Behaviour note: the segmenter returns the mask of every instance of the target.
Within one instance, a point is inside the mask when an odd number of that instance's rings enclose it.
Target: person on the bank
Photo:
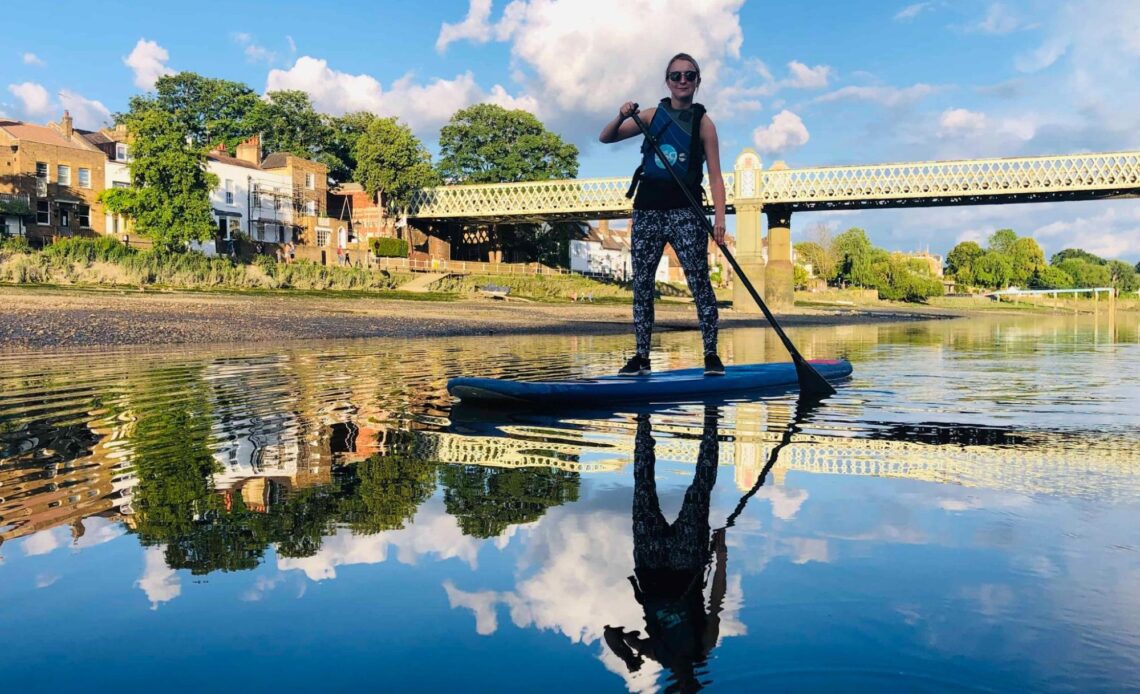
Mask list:
[[[685,195],[646,141],[642,147],[642,162],[635,173],[628,196],[634,193],[632,235],[633,313],[637,352],[618,373],[623,376],[642,376],[651,373],[650,352],[654,315],[655,274],[666,243],[671,244],[680,261],[696,306],[702,335],[706,375],[723,375],[724,367],[717,354],[718,310],[709,274],[705,228]],[[714,210],[714,240],[723,244],[725,233],[725,192],[719,158],[719,145],[715,126],[702,105],[693,101],[701,80],[699,66],[694,58],[681,52],[669,61],[665,74],[670,96],[639,114],[697,201],[702,199],[702,163],[707,165]],[[599,139],[604,143],[614,143],[631,137],[641,132],[631,116],[638,111],[637,104],[631,101],[622,105],[617,116],[602,129]]]

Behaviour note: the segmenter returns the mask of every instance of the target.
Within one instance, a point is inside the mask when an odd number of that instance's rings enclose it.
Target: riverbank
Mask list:
[[[617,304],[515,302],[486,299],[415,300],[369,296],[282,292],[246,293],[116,290],[4,286],[0,288],[0,348],[13,349],[74,348],[104,346],[232,343],[316,339],[384,337],[435,337],[492,334],[618,334],[630,331],[630,306]],[[880,323],[955,317],[962,312],[930,307],[894,306],[887,308],[799,308],[778,317],[782,326]],[[696,330],[692,305],[662,301],[657,305],[658,330]],[[764,317],[721,309],[721,328],[765,326]]]

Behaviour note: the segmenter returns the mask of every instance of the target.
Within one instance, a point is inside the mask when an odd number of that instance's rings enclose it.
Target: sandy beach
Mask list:
[[[254,341],[380,337],[431,337],[488,334],[620,334],[631,330],[630,306],[609,304],[551,304],[481,299],[446,301],[417,301],[348,296],[297,294],[238,294],[199,292],[128,291],[13,287],[0,287],[0,345],[8,349],[30,349],[95,346],[234,343]],[[802,309],[778,316],[782,326],[829,325],[920,320],[958,315],[943,309],[892,307],[888,309]],[[657,305],[658,330],[695,330],[697,326],[692,305],[664,302]],[[721,309],[721,328],[766,326],[762,316]]]

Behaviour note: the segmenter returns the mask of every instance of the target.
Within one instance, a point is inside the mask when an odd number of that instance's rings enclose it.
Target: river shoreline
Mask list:
[[[526,334],[621,334],[631,331],[630,306],[621,304],[565,304],[477,299],[421,301],[361,296],[262,293],[254,294],[176,291],[101,290],[0,286],[0,346],[10,351],[66,348],[229,343],[382,337],[401,338]],[[777,316],[782,326],[804,326],[882,323],[962,317],[965,312],[926,307],[892,306],[885,308],[800,308]],[[696,330],[697,324],[691,304],[658,302],[657,330]],[[767,326],[762,316],[721,309],[721,329]]]

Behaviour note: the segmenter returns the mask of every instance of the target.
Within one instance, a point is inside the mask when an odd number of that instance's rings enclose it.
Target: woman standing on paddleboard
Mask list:
[[[724,367],[717,354],[717,329],[718,315],[715,296],[709,276],[706,233],[699,217],[674,179],[657,157],[647,141],[642,148],[642,162],[635,173],[630,194],[636,189],[633,206],[632,257],[636,353],[618,373],[623,376],[649,375],[651,368],[649,356],[654,316],[655,273],[666,243],[672,245],[681,263],[697,309],[704,349],[705,375],[723,375]],[[698,62],[686,53],[678,53],[668,63],[665,74],[670,96],[642,113],[642,118],[677,172],[697,199],[701,199],[702,164],[706,162],[714,208],[714,239],[719,244],[723,242],[725,233],[725,190],[719,162],[719,144],[715,127],[702,105],[693,101],[701,80]],[[604,126],[599,138],[602,143],[613,143],[638,135],[639,127],[629,118],[638,111],[636,102],[626,102],[619,110],[619,115]]]

